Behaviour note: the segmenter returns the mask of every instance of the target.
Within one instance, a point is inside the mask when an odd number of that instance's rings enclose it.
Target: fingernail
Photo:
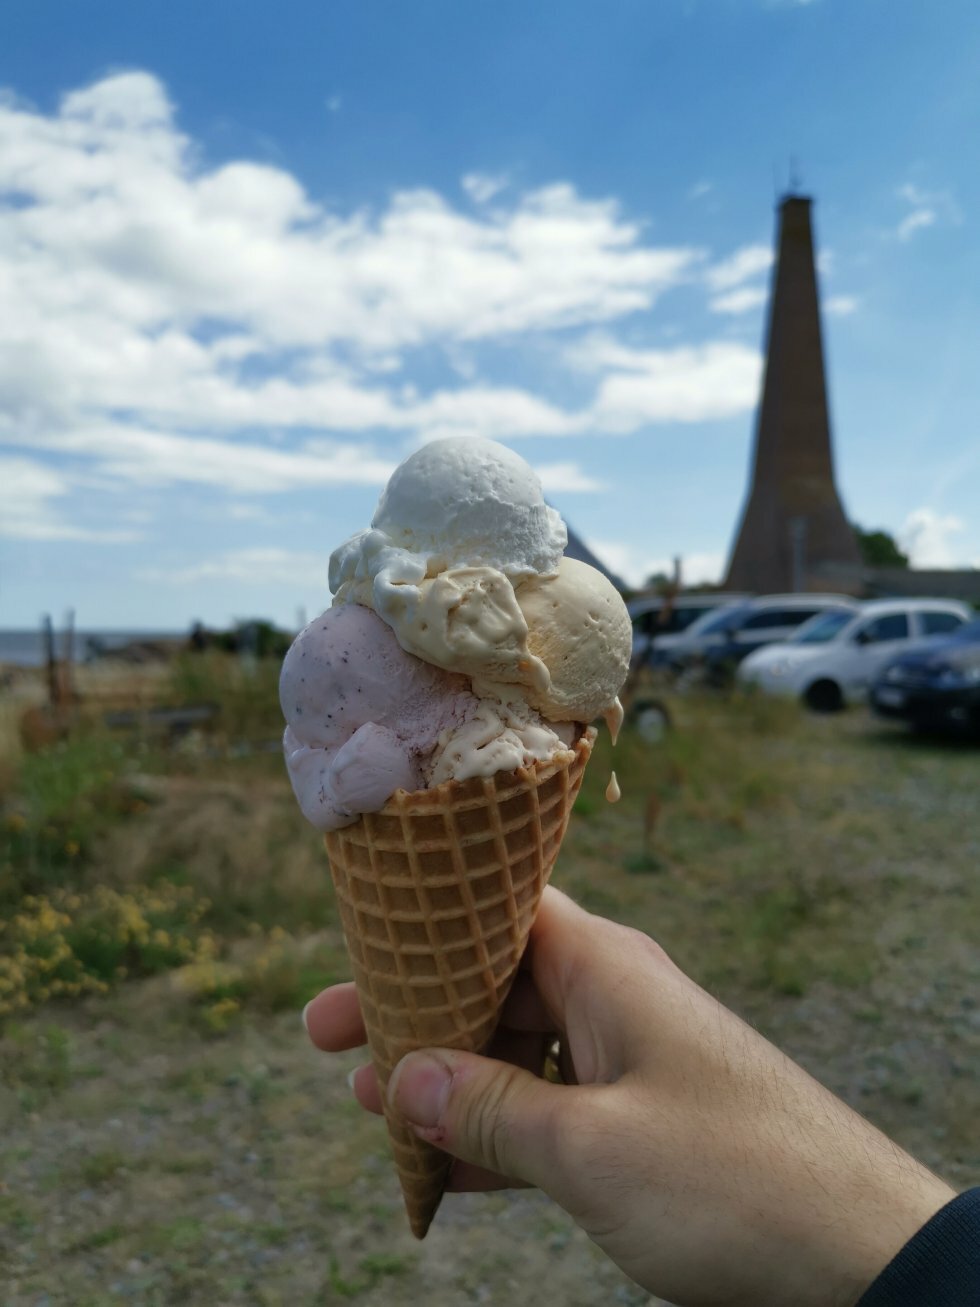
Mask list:
[[[347,1083],[350,1090],[354,1093],[356,1075],[359,1068],[355,1067],[347,1074]]]
[[[412,1053],[403,1058],[393,1071],[387,1090],[388,1102],[410,1123],[424,1127],[432,1127],[438,1125],[445,1112],[452,1080],[452,1072],[445,1063],[426,1053]]]
[[[309,1000],[304,1007],[302,1011],[302,1022],[307,1034],[310,1034],[307,1016],[309,1007],[311,1006],[312,1000]]]

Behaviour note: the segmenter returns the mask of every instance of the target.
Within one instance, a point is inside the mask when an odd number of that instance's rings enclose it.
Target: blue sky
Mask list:
[[[334,544],[368,522],[386,473],[418,442],[448,433],[490,435],[512,445],[540,471],[549,497],[600,555],[634,582],[680,553],[688,580],[719,577],[743,497],[758,387],[775,202],[795,166],[815,205],[839,484],[852,520],[898,533],[921,565],[980,565],[980,178],[974,160],[980,129],[980,13],[972,1],[812,0],[618,0],[601,4],[306,2],[148,5],[6,0],[0,84],[0,626],[33,625],[39,613],[76,607],[81,625],[167,627],[260,614],[288,623],[327,604],[326,560]]]

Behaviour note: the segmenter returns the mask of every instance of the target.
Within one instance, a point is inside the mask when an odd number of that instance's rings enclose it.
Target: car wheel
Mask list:
[[[669,729],[671,724],[670,715],[665,705],[656,699],[638,702],[631,710],[629,716],[629,723],[638,736],[647,743],[656,744],[661,742]]]
[[[814,682],[806,691],[804,695],[804,700],[806,704],[812,711],[820,713],[832,713],[840,711],[843,707],[843,696],[839,686],[835,681],[825,679]]]

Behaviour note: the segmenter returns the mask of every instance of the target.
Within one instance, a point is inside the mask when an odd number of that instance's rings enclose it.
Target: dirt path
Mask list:
[[[387,1158],[383,1126],[355,1109],[345,1081],[353,1056],[328,1060],[309,1048],[296,1014],[249,1026],[235,1037],[202,1044],[158,1025],[165,1009],[157,994],[128,1010],[26,1026],[17,1036],[25,1084],[2,1098],[4,1137],[0,1217],[6,1304],[11,1307],[112,1304],[314,1304],[353,1301],[369,1305],[494,1303],[524,1300],[528,1284],[545,1285],[552,1300],[572,1305],[655,1302],[629,1282],[546,1200],[538,1194],[447,1198],[430,1236],[420,1244],[408,1234],[396,1182]]]
[[[76,1008],[48,1008],[8,1029],[0,1047],[0,1297],[5,1307],[106,1307],[117,1304],[287,1307],[354,1302],[370,1307],[525,1302],[533,1295],[570,1307],[657,1302],[625,1279],[548,1201],[535,1194],[448,1198],[423,1244],[408,1234],[381,1124],[356,1109],[344,1079],[355,1058],[326,1059],[309,1048],[296,1010],[274,1017],[245,1016],[222,1037],[203,1036],[169,975]],[[980,1181],[976,1094],[980,1068],[980,827],[976,798],[980,754],[917,747],[880,738],[860,722],[806,724],[806,732],[747,743],[734,764],[722,758],[713,790],[705,781],[711,758],[674,755],[661,786],[664,805],[654,857],[636,856],[645,795],[638,792],[613,811],[596,801],[575,819],[573,850],[562,860],[561,881],[587,905],[643,923],[692,972],[837,1092],[957,1185]],[[177,813],[162,809],[146,818],[163,824]],[[242,816],[234,838],[250,838]]]

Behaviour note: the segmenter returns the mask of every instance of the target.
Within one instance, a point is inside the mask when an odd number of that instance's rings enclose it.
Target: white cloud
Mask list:
[[[958,563],[952,538],[962,533],[966,527],[962,519],[952,514],[941,514],[928,507],[921,507],[909,513],[898,534],[899,542],[903,550],[908,553],[913,567],[930,568],[957,567]]]
[[[161,83],[138,69],[117,73],[98,82],[64,95],[61,105],[61,119],[79,124],[82,135],[86,137],[91,126],[112,132],[144,127],[155,128],[170,121],[174,109]]]
[[[897,188],[896,192],[899,197],[915,207],[919,207],[932,203],[933,198],[931,194],[913,183],[905,183]]]
[[[36,540],[86,540],[96,542],[113,542],[130,541],[137,538],[136,532],[126,530],[85,528],[70,521],[65,511],[70,505],[71,483],[62,473],[31,458],[0,456],[0,536]]]
[[[773,261],[773,253],[770,247],[756,244],[742,247],[728,258],[707,268],[703,275],[711,295],[708,308],[713,312],[734,315],[745,313],[757,308],[766,301],[767,291],[763,286],[746,284],[770,268]]]
[[[410,415],[404,423],[421,429],[426,438],[452,434],[478,434],[491,438],[504,439],[522,436],[571,434],[582,429],[584,418],[566,412],[524,391],[514,389],[478,387],[458,390],[437,392],[427,399],[405,407]]]
[[[504,173],[492,175],[474,172],[463,176],[461,183],[463,189],[470,198],[477,204],[485,204],[495,197],[509,185],[509,177]]]
[[[962,222],[962,213],[956,200],[948,190],[927,190],[913,183],[906,183],[897,188],[896,194],[911,209],[894,229],[894,235],[902,242],[908,241],[916,232],[933,226],[942,221],[955,224]]]
[[[710,342],[704,345],[663,350],[637,350],[622,346],[604,336],[595,336],[568,352],[570,361],[581,368],[606,371],[590,412],[590,423],[597,429],[620,434],[633,431],[648,423],[671,421],[691,422],[729,417],[752,409],[757,402],[763,361],[757,350],[735,342]]]
[[[407,438],[473,431],[502,438],[579,433],[594,420],[590,406],[573,414],[517,387],[481,385],[474,364],[463,389],[419,392],[392,384],[414,347],[437,349],[445,357],[530,332],[593,326],[651,306],[664,291],[693,275],[703,255],[690,247],[652,247],[612,199],[589,200],[564,181],[528,191],[473,216],[431,190],[401,190],[380,211],[331,212],[283,168],[244,160],[206,167],[197,148],[177,127],[165,86],[147,72],[118,73],[65,96],[57,112],[46,114],[11,100],[0,102],[0,413],[0,441],[16,447],[55,449],[92,460],[109,477],[142,483],[200,482],[240,493],[289,488],[302,483],[376,483],[390,464],[351,439],[355,433],[394,433]],[[480,205],[500,195],[508,179],[472,172],[463,186]],[[311,453],[310,436],[334,432],[346,438],[327,452]]]
[[[559,462],[550,464],[537,464],[534,469],[540,480],[546,494],[565,493],[591,493],[607,489],[604,483],[584,473],[577,463],[569,462]]]
[[[227,503],[224,510],[228,518],[235,521],[267,521],[271,519],[268,512],[258,504],[232,501]]]
[[[587,200],[565,181],[503,198],[508,178],[470,172],[461,183],[478,212],[463,211],[430,189],[398,191],[380,211],[331,212],[283,168],[242,160],[207,167],[194,143],[179,131],[166,89],[148,72],[123,72],[66,95],[54,114],[0,100],[0,415],[0,444],[23,452],[4,459],[5,531],[35,538],[121,539],[122,533],[91,530],[63,512],[84,477],[106,491],[196,485],[239,498],[327,485],[380,486],[398,458],[377,452],[382,436],[404,446],[452,433],[514,439],[633,432],[651,422],[708,420],[748,411],[756,401],[761,365],[758,352],[727,341],[661,350],[630,349],[594,328],[652,305],[669,288],[702,275],[719,298],[760,294],[742,283],[770,265],[770,251],[749,245],[702,274],[703,252],[687,246],[650,246],[613,199]],[[573,411],[519,386],[481,382],[478,352],[484,342],[513,345],[524,334],[559,330],[593,331],[568,352],[568,362],[594,378],[594,392]],[[594,493],[602,484],[574,462],[557,460],[538,468],[549,493]],[[412,386],[410,362],[417,347],[441,358],[464,379],[460,388]],[[247,521],[258,509],[232,500],[226,514]],[[58,468],[25,456],[23,450],[59,456]]]
[[[277,493],[311,486],[384,484],[395,465],[395,460],[378,457],[369,446],[312,439],[295,449],[272,448],[255,442],[217,440],[183,435],[107,421],[66,431],[48,431],[37,442],[49,450],[97,459],[101,470],[120,481],[141,486],[206,485],[235,494]]]
[[[292,590],[302,586],[307,579],[325,584],[329,555],[294,551],[271,547],[256,547],[229,551],[184,568],[172,569],[159,568],[145,569],[140,573],[140,579],[155,584],[190,585],[205,581],[217,581],[252,587],[266,584],[281,585]]]
[[[727,259],[705,269],[705,281],[711,290],[718,293],[736,288],[746,281],[768,270],[773,262],[773,252],[769,246],[757,244],[742,247]]]
[[[629,586],[636,587],[642,583],[642,578],[638,579],[637,559],[635,551],[623,543],[604,539],[590,538],[584,542],[590,551],[617,576]]]
[[[907,242],[916,231],[935,225],[937,217],[935,210],[928,208],[917,208],[910,213],[897,225],[896,234],[899,240]]]
[[[334,93],[326,99],[325,104],[327,111],[332,114],[338,113],[342,107],[342,98],[340,94]]]
[[[767,293],[763,287],[743,287],[710,299],[709,306],[712,312],[738,315],[755,309],[766,303]]]
[[[387,350],[445,338],[467,339],[600,320],[649,305],[692,265],[694,250],[642,246],[638,226],[624,219],[615,200],[586,200],[565,182],[518,195],[509,207],[475,217],[454,209],[438,193],[423,189],[398,191],[384,211],[337,214],[311,199],[291,174],[271,165],[240,161],[206,170],[177,129],[162,84],[145,72],[110,77],[64,99],[60,113],[49,116],[8,105],[0,108],[0,186],[27,201],[3,210],[4,246],[18,256],[7,272],[13,293],[38,309],[99,312],[137,330],[154,331],[176,322],[233,321],[270,346],[320,347],[340,339],[364,350]]]
[[[705,197],[714,190],[714,184],[706,180],[701,180],[692,186],[688,192],[688,199],[694,201]]]
[[[854,296],[842,294],[829,297],[823,301],[823,308],[826,314],[834,316],[848,316],[857,311],[860,306],[860,300]]]
[[[643,586],[651,575],[661,574],[671,577],[674,573],[674,558],[647,554],[642,550],[619,541],[589,538],[587,545],[609,568],[629,585],[635,588]],[[725,559],[720,552],[698,552],[681,557],[682,585],[717,584],[723,575]]]

